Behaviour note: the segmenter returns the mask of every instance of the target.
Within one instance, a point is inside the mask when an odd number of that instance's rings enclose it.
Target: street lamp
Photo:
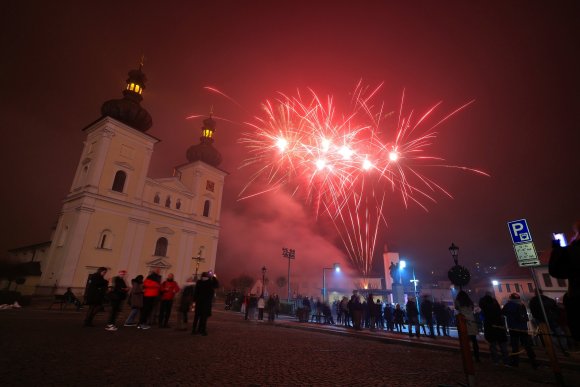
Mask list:
[[[406,266],[406,261],[402,260],[400,260],[398,264],[399,268],[399,275],[400,283],[403,284],[402,279],[402,271]]]
[[[327,294],[326,296],[327,291],[326,290],[325,271],[328,270],[333,270],[336,272],[340,272],[340,267],[339,263],[335,263],[334,262],[333,267],[327,268],[323,268],[323,302],[327,301],[326,300]]]
[[[450,269],[448,273],[448,277],[453,285],[459,286],[460,292],[463,286],[466,286],[469,282],[471,277],[468,269],[458,264],[458,255],[459,247],[452,243],[448,249],[454,261],[454,266]]]
[[[264,297],[265,279],[265,277],[267,270],[265,266],[263,266],[261,270],[262,270],[262,287],[261,296]]]
[[[458,255],[459,247],[457,246],[452,242],[451,246],[449,247],[449,251],[453,258],[455,265],[458,265]]]
[[[291,298],[290,293],[291,289],[290,288],[290,265],[291,259],[295,259],[295,250],[284,247],[282,249],[282,256],[288,259],[288,265],[287,286],[287,295],[288,301],[289,303]]]
[[[419,306],[417,290],[417,284],[420,282],[418,281],[420,280],[416,279],[414,269],[413,270],[413,279],[410,280],[410,282],[412,282],[414,286],[414,290],[416,303],[417,309],[419,312]]]

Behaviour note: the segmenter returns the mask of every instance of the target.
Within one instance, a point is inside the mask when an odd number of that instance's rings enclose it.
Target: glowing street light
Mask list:
[[[288,259],[288,268],[287,285],[287,289],[288,293],[287,294],[288,302],[290,302],[291,296],[290,297],[291,292],[290,285],[290,263],[292,259],[295,259],[295,250],[284,247],[282,249],[282,255],[283,257]]]
[[[398,264],[400,281],[401,285],[402,283],[402,272],[403,270],[406,266],[406,261],[402,260],[400,260]]]

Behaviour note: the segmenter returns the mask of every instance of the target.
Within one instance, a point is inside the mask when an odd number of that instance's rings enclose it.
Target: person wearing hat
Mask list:
[[[211,312],[212,304],[215,292],[215,289],[219,287],[219,284],[215,276],[207,272],[203,272],[200,280],[197,281],[194,292],[195,311],[192,329],[192,334],[196,334],[199,333],[204,336],[207,336],[207,331],[206,327],[207,323],[207,319],[211,316]]]
[[[117,275],[112,280],[112,286],[108,294],[108,296],[111,308],[107,326],[104,328],[108,331],[117,331],[116,320],[121,309],[122,302],[126,299],[127,293],[129,289],[124,279],[127,273],[125,270],[120,270]]]
[[[89,306],[84,322],[84,326],[89,327],[93,327],[93,320],[96,314],[103,309],[102,303],[103,304],[108,285],[108,281],[104,277],[107,272],[107,268],[103,267],[99,267],[96,272],[90,275],[87,281],[85,296],[85,303]]]
[[[511,365],[517,367],[519,364],[519,351],[520,343],[524,348],[533,368],[537,370],[538,366],[535,353],[532,347],[532,342],[528,332],[528,315],[526,307],[521,301],[519,293],[512,293],[509,297],[509,299],[502,309],[501,313],[506,317],[510,338],[510,342],[512,350],[512,360]]]

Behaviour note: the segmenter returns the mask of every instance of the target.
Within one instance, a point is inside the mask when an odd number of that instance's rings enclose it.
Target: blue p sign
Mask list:
[[[530,232],[527,223],[525,219],[522,219],[514,221],[508,222],[508,227],[514,244],[518,244],[532,241],[531,233]]]

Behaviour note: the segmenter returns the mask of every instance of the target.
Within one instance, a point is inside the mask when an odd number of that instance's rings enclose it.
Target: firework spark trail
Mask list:
[[[270,191],[289,188],[292,196],[304,201],[312,207],[316,216],[326,216],[333,222],[350,261],[364,277],[370,274],[374,252],[381,225],[386,225],[384,207],[388,199],[398,192],[405,207],[414,202],[427,211],[424,201],[436,202],[436,192],[452,198],[451,193],[418,170],[424,167],[441,167],[457,169],[488,176],[485,172],[473,168],[444,164],[443,158],[426,154],[436,139],[438,133],[433,130],[473,102],[469,102],[452,111],[427,129],[423,128],[443,102],[438,102],[416,119],[414,112],[404,113],[404,91],[395,126],[389,133],[392,140],[385,139],[385,134],[380,131],[385,124],[384,104],[373,102],[383,85],[372,88],[363,85],[361,80],[352,93],[351,112],[339,118],[332,96],[322,99],[310,88],[307,99],[298,91],[294,97],[280,93],[278,97],[263,104],[264,115],[247,124],[253,130],[244,134],[240,141],[249,151],[250,156],[241,167],[258,167],[240,193],[240,200]],[[249,189],[263,180],[268,188],[254,194]]]

